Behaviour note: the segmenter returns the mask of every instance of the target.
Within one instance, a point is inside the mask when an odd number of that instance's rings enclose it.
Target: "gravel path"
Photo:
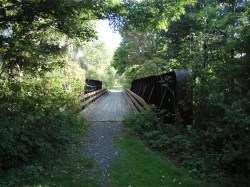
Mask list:
[[[86,147],[87,155],[95,160],[96,163],[99,168],[104,171],[108,169],[108,168],[111,164],[113,159],[118,153],[115,149],[114,147],[114,143],[113,141],[115,137],[120,137],[121,135],[122,124],[121,123],[113,122],[93,122],[89,127],[86,138]]]
[[[84,147],[87,155],[95,160],[97,167],[92,170],[92,172],[96,172],[97,168],[103,172],[103,174],[100,180],[103,185],[107,187],[108,181],[108,176],[107,172],[109,167],[112,163],[115,156],[119,154],[114,146],[114,138],[118,137],[122,137],[122,125],[121,121],[123,120],[125,116],[133,112],[133,111],[123,92],[113,91],[109,92],[96,103],[92,105],[86,110],[81,112],[84,115],[91,119],[91,123],[87,131],[85,143]]]

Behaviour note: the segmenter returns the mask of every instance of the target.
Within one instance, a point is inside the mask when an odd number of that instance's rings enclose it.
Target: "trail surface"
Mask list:
[[[119,91],[110,91],[96,103],[92,105],[86,110],[81,112],[91,120],[91,123],[88,129],[85,142],[85,148],[87,152],[87,155],[95,160],[97,166],[101,171],[106,172],[109,166],[111,165],[114,158],[118,153],[114,146],[113,138],[122,136],[122,125],[121,121],[123,120],[125,116],[133,112],[133,111],[123,92]],[[108,178],[104,176],[101,180],[104,182]]]

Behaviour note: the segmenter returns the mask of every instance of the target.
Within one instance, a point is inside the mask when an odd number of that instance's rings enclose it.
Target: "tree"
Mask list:
[[[1,32],[0,36],[1,46],[0,51],[4,52],[1,56],[2,61],[1,70],[9,73],[18,66],[20,69],[35,70],[39,70],[39,72],[52,68],[62,60],[57,58],[64,49],[60,44],[60,39],[65,35],[72,39],[85,41],[95,37],[94,25],[89,20],[105,17],[104,16],[97,7],[100,6],[100,2],[96,1],[55,1],[47,0],[43,1],[39,0],[17,1],[8,1],[6,0],[0,3],[0,20]]]
[[[56,148],[65,149],[65,145],[72,143],[76,136],[84,125],[73,112],[79,111],[79,94],[84,91],[85,77],[85,73],[75,61],[75,59],[69,57],[69,47],[71,44],[79,46],[88,41],[92,40],[97,36],[94,28],[96,19],[106,18],[108,15],[107,10],[113,3],[112,1],[52,0],[4,0],[0,2],[0,134],[2,138],[0,145],[0,171],[1,179],[11,169],[19,168],[34,161],[39,156],[47,158],[53,152],[58,152]],[[60,112],[61,106],[67,106],[65,112]],[[21,184],[15,184],[17,187]]]
[[[249,167],[245,164],[250,162],[248,161],[250,146],[246,143],[250,139],[248,130],[249,122],[249,92],[248,88],[250,83],[249,78],[249,12],[250,2],[246,0],[220,1],[205,0],[190,4],[184,1],[180,1],[180,4],[172,8],[174,1],[155,1],[142,1],[138,3],[130,1],[132,10],[121,19],[118,25],[125,37],[121,47],[116,52],[117,57],[114,60],[114,66],[130,81],[138,77],[146,75],[144,70],[151,67],[150,72],[156,74],[160,71],[156,69],[170,70],[183,68],[192,70],[192,81],[194,113],[194,123],[188,127],[192,130],[181,129],[182,135],[187,136],[199,142],[200,147],[196,147],[196,153],[201,155],[195,159],[205,158],[203,168],[207,172],[211,167],[216,168],[217,174],[222,173],[227,176],[233,176],[234,180],[242,184],[247,183],[244,179],[249,173]],[[137,44],[139,40],[129,40],[129,32],[137,33],[140,37],[147,32],[151,32],[153,41],[156,45],[147,52],[152,55],[141,60],[143,53],[138,53]],[[162,9],[157,5],[165,6],[172,5],[169,9]],[[129,63],[132,55],[134,57],[133,61],[134,67]],[[147,7],[150,3],[152,7]]]

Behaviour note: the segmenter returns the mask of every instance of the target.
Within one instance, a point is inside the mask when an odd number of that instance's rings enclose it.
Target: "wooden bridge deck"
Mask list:
[[[104,96],[99,101],[88,108],[84,113],[91,118],[91,121],[96,122],[121,122],[124,118],[127,114],[128,115],[133,112],[132,108],[129,103],[126,97],[124,92],[120,91],[112,90],[114,91],[110,91]]]

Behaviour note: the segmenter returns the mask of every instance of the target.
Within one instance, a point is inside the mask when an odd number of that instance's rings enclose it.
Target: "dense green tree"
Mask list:
[[[60,59],[52,60],[51,58],[55,59],[63,49],[59,42],[63,35],[67,35],[68,37],[77,41],[83,41],[95,37],[94,24],[92,24],[90,20],[94,20],[105,17],[105,16],[102,10],[103,6],[106,2],[94,1],[56,1],[48,0],[42,1],[40,0],[16,1],[3,0],[0,5],[0,22],[1,30],[0,34],[1,48],[1,72],[15,69],[17,65],[21,69],[23,68],[42,71],[53,67],[60,61]]]
[[[124,0],[120,2],[122,3],[116,6],[112,7],[112,12],[109,17],[109,18],[115,27],[116,28],[121,31],[123,30],[127,31],[128,30],[135,30],[133,29],[144,31],[149,29],[152,30],[163,29],[167,29],[167,27],[171,21],[178,20],[181,15],[185,13],[185,5],[190,4],[196,2],[192,0],[168,1],[170,0],[143,0],[138,2],[137,0]]]
[[[12,169],[16,169],[32,163],[41,156],[46,161],[53,153],[63,149],[67,149],[67,145],[73,142],[78,133],[82,132],[85,124],[84,121],[80,121],[80,117],[71,112],[79,112],[79,94],[84,91],[85,79],[85,73],[72,55],[71,46],[81,46],[87,42],[96,38],[95,23],[97,19],[108,17],[108,8],[113,6],[113,1],[57,0],[2,0],[0,3],[0,135],[1,139],[0,148],[0,176],[1,180]],[[13,184],[19,187],[20,184]],[[5,185],[9,185],[8,181]]]
[[[179,6],[163,10],[159,13],[157,7],[159,1],[142,1],[135,6],[134,12],[130,13],[136,18],[132,18],[128,16],[121,20],[121,31],[123,33],[123,42],[129,42],[117,49],[113,64],[121,73],[125,71],[124,76],[129,80],[150,74],[157,74],[161,72],[156,69],[167,70],[181,69],[184,68],[192,71],[193,106],[194,108],[193,124],[190,124],[188,133],[186,134],[184,129],[183,135],[191,137],[195,136],[196,140],[201,146],[196,149],[198,156],[194,158],[197,160],[201,159],[204,164],[198,163],[194,159],[194,163],[201,166],[200,171],[214,170],[218,175],[233,176],[233,180],[243,183],[248,183],[245,179],[249,174],[249,153],[250,147],[246,142],[250,140],[249,131],[249,99],[250,93],[248,89],[250,81],[249,80],[249,15],[250,2],[246,0],[214,1],[206,0],[183,6],[183,11],[179,11],[176,17],[172,16],[185,1],[181,2]],[[136,47],[138,41],[129,40],[129,35],[131,31],[141,36],[147,32],[151,32],[156,47],[149,49],[150,56],[141,61],[142,53],[135,55],[138,51]],[[149,9],[154,11],[155,20],[150,17]],[[131,66],[130,56],[134,57],[133,62],[136,66]],[[139,14],[141,12],[146,13],[141,16],[135,16],[135,13]],[[144,39],[146,45],[147,39],[151,40],[152,38],[148,37]],[[147,9],[146,4],[151,4],[151,8]],[[137,60],[142,64],[136,64]],[[124,49],[124,53],[120,52]],[[144,74],[146,70],[148,74]]]

